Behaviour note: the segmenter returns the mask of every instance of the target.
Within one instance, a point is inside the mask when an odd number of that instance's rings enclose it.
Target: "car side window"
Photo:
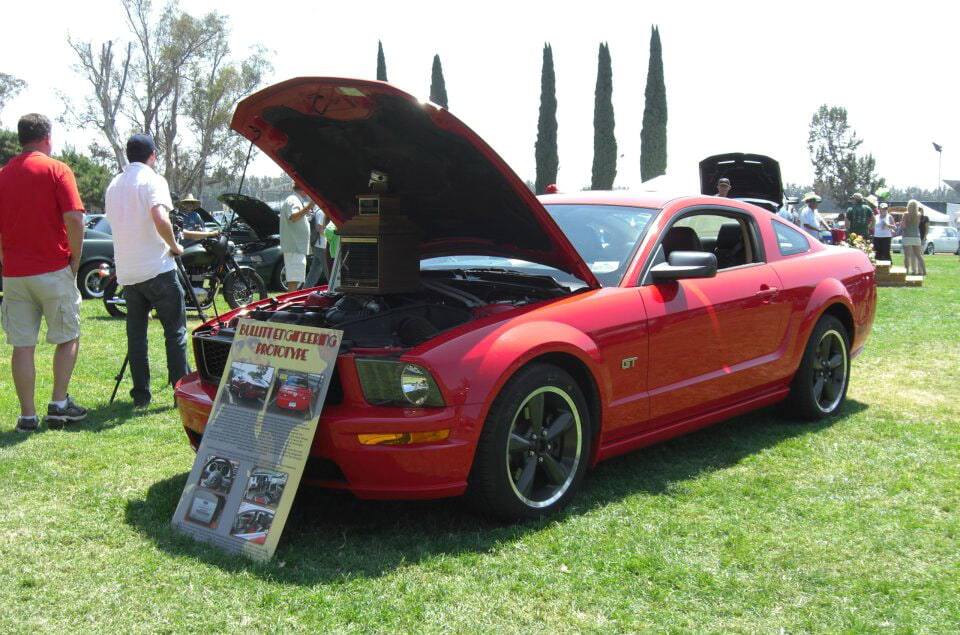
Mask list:
[[[785,256],[808,252],[810,247],[807,236],[803,233],[775,220],[772,222],[776,237],[780,253]]]
[[[705,211],[685,216],[672,225],[664,239],[663,246],[668,258],[670,251],[682,250],[704,251],[715,254],[717,258],[718,271],[763,261],[762,253],[757,246],[751,222],[739,215],[721,214]]]

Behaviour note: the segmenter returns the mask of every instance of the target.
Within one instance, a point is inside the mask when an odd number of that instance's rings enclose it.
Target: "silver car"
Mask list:
[[[937,253],[956,253],[960,244],[960,234],[957,229],[951,227],[937,226],[931,226],[928,231],[924,248],[924,254],[931,255]],[[902,253],[902,237],[898,236],[891,241],[891,248],[894,253]]]

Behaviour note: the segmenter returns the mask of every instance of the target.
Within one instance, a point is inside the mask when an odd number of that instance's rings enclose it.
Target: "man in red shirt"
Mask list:
[[[84,209],[72,171],[63,163],[51,158],[50,121],[44,115],[28,114],[18,121],[18,136],[23,152],[12,159],[0,171],[0,262],[3,268],[4,301],[0,305],[2,324],[8,342],[13,348],[12,373],[21,408],[16,430],[22,432],[36,431],[39,426],[34,402],[35,384],[34,354],[42,316],[47,325],[47,341],[56,345],[53,362],[54,374],[53,394],[45,418],[49,428],[57,429],[86,417],[86,411],[68,396],[68,387],[78,352],[80,331],[79,316],[81,298],[76,282],[84,231]]]

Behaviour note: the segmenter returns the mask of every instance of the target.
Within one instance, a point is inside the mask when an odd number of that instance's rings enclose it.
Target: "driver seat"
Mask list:
[[[721,224],[717,238],[715,252],[717,260],[717,268],[720,269],[738,266],[746,264],[746,258],[741,227],[739,222]]]
[[[666,234],[661,244],[664,252],[664,258],[668,261],[671,253],[675,251],[702,251],[701,242],[695,230],[691,227],[679,226],[673,226]]]

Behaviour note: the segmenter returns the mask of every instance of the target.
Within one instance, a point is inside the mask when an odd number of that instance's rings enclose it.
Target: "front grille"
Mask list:
[[[219,384],[224,373],[233,338],[220,335],[201,334],[194,336],[195,359],[198,371],[202,379],[210,383]],[[335,366],[326,397],[325,404],[337,405],[343,402],[344,394],[338,371]]]
[[[218,385],[224,372],[232,342],[232,338],[204,335],[199,335],[194,338],[195,357],[198,371],[203,379]]]

